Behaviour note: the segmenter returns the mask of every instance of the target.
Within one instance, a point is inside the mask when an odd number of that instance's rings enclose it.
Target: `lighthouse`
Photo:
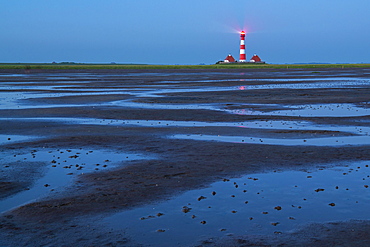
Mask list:
[[[239,62],[246,62],[246,58],[245,45],[245,31],[241,31],[240,34],[240,55]]]

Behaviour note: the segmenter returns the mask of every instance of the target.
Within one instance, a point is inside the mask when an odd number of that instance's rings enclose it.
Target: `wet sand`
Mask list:
[[[119,160],[115,168],[97,170],[78,175],[74,171],[75,180],[66,187],[58,188],[31,202],[3,213],[0,220],[0,243],[6,246],[67,245],[98,246],[140,246],[140,237],[130,235],[97,223],[101,218],[151,203],[166,200],[190,190],[204,188],[217,181],[258,173],[287,170],[314,170],[344,165],[349,162],[369,161],[370,157],[370,143],[354,145],[290,145],[232,142],[220,140],[204,141],[173,138],[177,135],[246,136],[251,138],[298,139],[304,141],[313,138],[361,136],[361,132],[348,132],[346,127],[366,128],[370,120],[370,114],[356,114],[357,108],[368,109],[370,69],[354,69],[286,70],[213,70],[122,71],[26,71],[0,71],[0,91],[2,98],[0,134],[4,136],[0,148],[2,155],[11,157],[29,153],[36,157],[40,152],[72,149],[97,150],[109,150],[119,153],[127,152],[146,155],[148,159],[136,160]],[[295,231],[269,235],[227,236],[210,240],[195,236],[193,245],[208,246],[277,246],[283,244],[287,246],[348,246],[369,244],[370,239],[366,233],[370,225],[370,217],[359,221],[352,221],[307,225]],[[32,187],[45,173],[52,161],[34,163],[31,159],[18,161],[10,158],[1,160],[0,198],[8,198]],[[345,116],[292,114],[278,115],[278,111],[304,105],[333,105],[351,104],[354,113]],[[316,126],[335,126],[326,128],[294,128],[280,129],[248,126],[248,123],[262,122],[309,123]],[[30,138],[12,142],[15,135],[25,136]],[[305,84],[321,83],[319,87],[298,86]],[[53,190],[53,181],[49,181],[50,189]],[[160,242],[151,246],[163,246]],[[109,155],[103,159],[109,160]]]

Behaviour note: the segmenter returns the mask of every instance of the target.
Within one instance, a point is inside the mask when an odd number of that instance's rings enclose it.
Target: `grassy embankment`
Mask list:
[[[22,63],[16,64],[0,64],[0,70],[5,69],[57,69],[55,70],[64,69],[130,69],[238,69],[243,68],[247,69],[249,68],[258,69],[262,68],[271,69],[297,69],[314,68],[318,69],[323,68],[357,68],[355,67],[364,68],[370,68],[370,64],[234,64],[225,64],[203,65],[148,65],[126,64],[50,64],[32,63],[28,64]]]

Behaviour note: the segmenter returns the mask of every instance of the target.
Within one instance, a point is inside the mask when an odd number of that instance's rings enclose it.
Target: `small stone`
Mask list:
[[[333,207],[334,206],[337,204],[333,203],[329,203],[329,205]]]
[[[196,200],[200,201],[204,199],[207,199],[205,198],[207,197],[201,196]]]
[[[237,213],[237,211],[233,210],[234,211],[230,211],[233,213]]]
[[[262,212],[262,214],[268,214],[268,212]]]
[[[163,229],[158,229],[157,232],[165,232],[165,230]]]
[[[282,207],[281,206],[277,206],[273,209],[279,210],[278,211],[282,210]]]
[[[370,187],[368,185],[364,185],[365,189],[366,188]]]
[[[317,192],[324,191],[326,189],[319,188],[314,191]]]
[[[212,195],[216,195],[216,192],[214,191],[213,190]]]
[[[271,224],[271,225],[276,226],[281,223],[277,222],[274,222],[272,223]]]
[[[183,206],[182,212],[187,213],[193,208],[186,207],[188,206]]]
[[[206,224],[206,221],[202,221],[199,223],[203,224]]]

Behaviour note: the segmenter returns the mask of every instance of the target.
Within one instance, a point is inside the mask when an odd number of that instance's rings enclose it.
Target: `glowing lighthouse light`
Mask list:
[[[246,58],[245,45],[245,31],[241,31],[240,34],[240,55],[239,62],[246,62]]]

